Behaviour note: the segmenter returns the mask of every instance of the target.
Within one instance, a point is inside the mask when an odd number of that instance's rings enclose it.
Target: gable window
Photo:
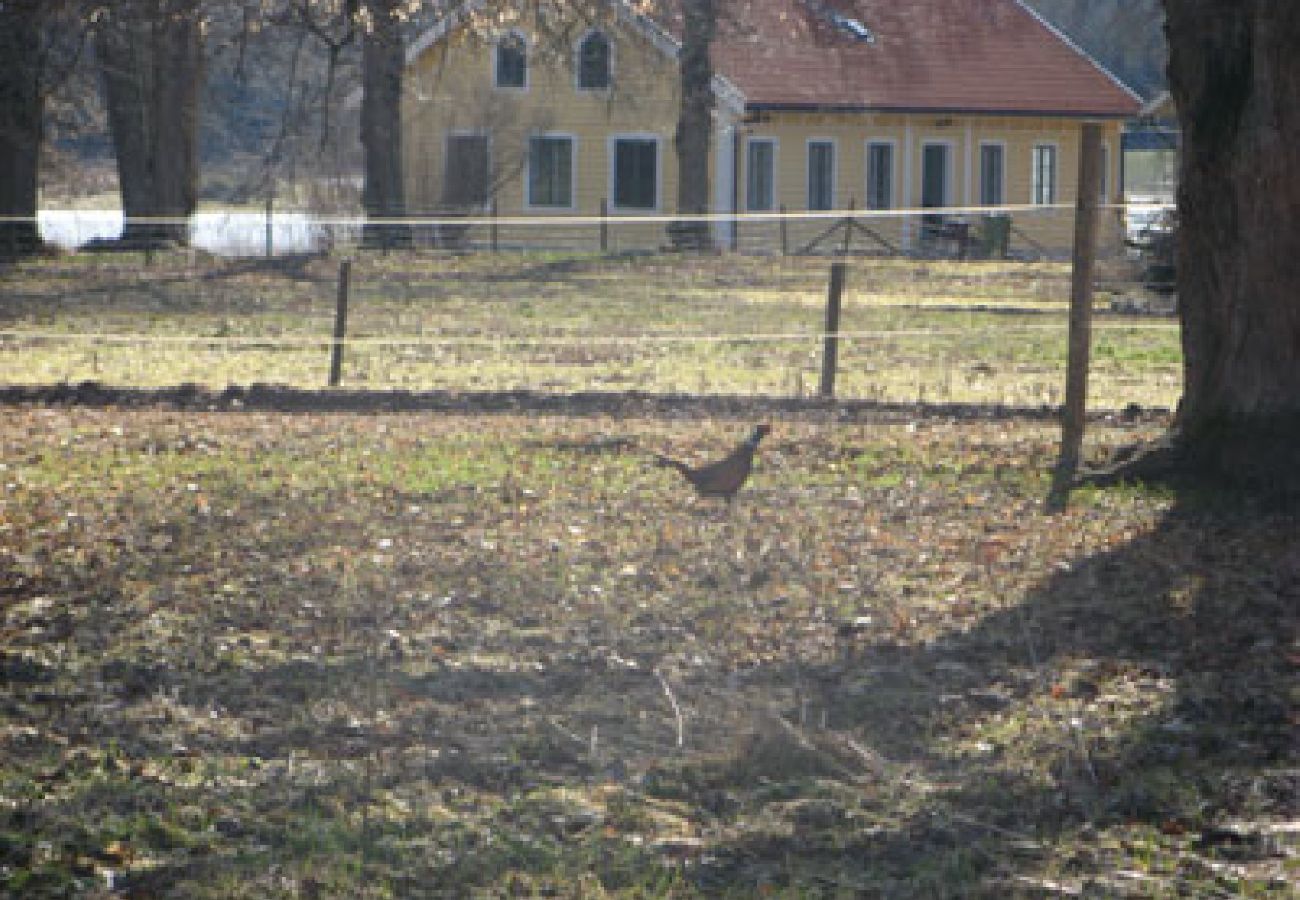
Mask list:
[[[834,143],[826,140],[810,140],[807,146],[807,208],[812,211],[831,210],[834,204]]]
[[[495,86],[501,88],[522,89],[527,86],[527,48],[524,36],[518,32],[509,32],[498,40],[495,50]]]
[[[529,141],[528,172],[528,206],[542,208],[571,208],[573,204],[573,161],[574,141],[570,136],[532,136]]]
[[[658,207],[658,164],[659,150],[658,139],[654,137],[617,137],[612,140],[612,157],[613,196],[615,208],[627,210],[652,210]]]
[[[611,81],[611,46],[608,38],[601,31],[592,31],[580,42],[578,54],[578,86],[580,90],[598,91],[610,89]]]
[[[1057,165],[1058,147],[1053,144],[1036,144],[1033,151],[1032,202],[1038,205],[1055,204],[1057,197]]]
[[[488,137],[482,134],[452,134],[447,136],[445,160],[442,204],[451,207],[468,207],[485,205],[489,198],[489,178],[490,162]]]
[[[888,142],[872,141],[867,144],[867,184],[866,188],[867,208],[874,210],[888,210],[894,205],[892,196],[894,160],[894,145]]]
[[[1005,147],[1001,144],[984,143],[980,147],[980,206],[999,206],[1005,204]]]
[[[746,180],[746,208],[751,211],[770,211],[774,209],[775,197],[774,183],[775,141],[765,140],[750,140],[748,144]]]

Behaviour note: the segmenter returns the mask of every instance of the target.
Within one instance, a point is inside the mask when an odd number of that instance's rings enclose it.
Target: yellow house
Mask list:
[[[860,248],[912,252],[981,224],[991,212],[1010,219],[1010,244],[1039,252],[1064,253],[1071,242],[1081,123],[1103,124],[1105,203],[1119,204],[1120,126],[1140,110],[1139,98],[1019,0],[726,0],[713,49],[714,130],[710,164],[715,236],[722,245],[759,250]],[[621,249],[665,243],[663,217],[674,213],[678,178],[673,139],[679,109],[678,28],[670,1],[655,20],[637,13],[629,3],[611,0],[581,18],[536,20],[536,5],[482,1],[428,30],[411,46],[404,93],[404,146],[408,212],[415,216],[491,213],[500,218],[499,238],[538,246],[556,242]],[[1102,240],[1118,247],[1121,234],[1119,209],[1103,218]]]

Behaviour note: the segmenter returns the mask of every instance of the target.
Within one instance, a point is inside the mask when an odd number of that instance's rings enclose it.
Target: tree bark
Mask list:
[[[1178,197],[1178,287],[1182,328],[1185,389],[1177,420],[1177,438],[1185,457],[1198,467],[1232,479],[1300,486],[1300,229],[1300,48],[1300,4],[1290,0],[1165,0],[1170,90],[1178,108],[1184,138]]]
[[[361,114],[361,136],[364,152],[363,204],[368,217],[387,220],[399,219],[405,216],[405,209],[401,129],[401,100],[405,53],[398,8],[401,0],[367,0],[370,26],[363,37],[363,96]],[[409,228],[390,223],[367,223],[363,238],[371,246],[404,246],[410,243]]]
[[[43,137],[44,96],[42,86],[43,60],[41,36],[45,4],[37,0],[20,0],[0,5],[0,257],[31,254],[41,247],[37,222],[39,183],[39,155]]]
[[[710,53],[717,26],[717,0],[683,0],[683,37],[679,59],[681,94],[681,103],[674,144],[678,165],[677,211],[693,216],[707,213],[710,207],[710,184],[709,169],[714,99],[712,87],[713,71]],[[683,249],[709,249],[712,245],[710,225],[707,221],[683,219],[670,223],[669,234],[674,246]]]
[[[96,34],[96,45],[110,127],[116,155],[121,198],[126,224],[120,241],[129,246],[152,246],[168,243],[188,244],[188,220],[197,207],[199,168],[197,146],[199,91],[203,76],[203,42],[199,0],[138,0],[114,5],[109,17]]]

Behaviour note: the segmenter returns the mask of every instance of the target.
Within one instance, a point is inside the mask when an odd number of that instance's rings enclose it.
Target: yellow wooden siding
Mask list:
[[[598,216],[604,203],[615,219],[621,211],[612,209],[610,172],[612,139],[616,136],[655,137],[659,161],[658,206],[648,213],[667,213],[675,207],[677,177],[672,141],[678,105],[675,63],[655,47],[624,34],[613,35],[613,86],[609,92],[578,91],[574,69],[567,61],[549,57],[544,49],[530,44],[528,86],[520,91],[494,88],[492,41],[464,33],[429,49],[408,68],[404,94],[404,149],[407,178],[407,207],[414,216],[439,212],[447,132],[489,132],[497,213],[500,217]],[[528,207],[526,155],[530,135],[558,135],[574,140],[573,206],[562,209]],[[624,223],[612,228],[615,242],[626,246],[634,233],[662,243],[662,224],[636,226]],[[588,225],[582,232],[594,242],[598,227]],[[515,226],[513,239],[525,240],[528,232]],[[502,240],[512,239],[503,225]]]
[[[1033,147],[1041,142],[1058,146],[1057,199],[1060,208],[1011,212],[1014,227],[1054,252],[1063,254],[1072,243],[1080,126],[1078,121],[1047,118],[941,117],[932,115],[822,114],[785,113],[742,129],[742,147],[759,140],[774,141],[775,203],[797,217],[785,227],[790,250],[798,250],[835,223],[835,218],[797,218],[807,210],[808,141],[831,140],[836,148],[835,207],[861,212],[860,221],[893,245],[916,245],[918,227],[915,218],[867,211],[867,145],[878,140],[894,146],[892,205],[895,209],[921,207],[923,148],[929,141],[949,146],[949,204],[958,208],[980,204],[980,146],[987,142],[1004,146],[1004,202],[1009,206],[1031,205]],[[1117,203],[1119,123],[1106,123],[1103,140],[1107,147],[1107,202]],[[757,221],[740,225],[741,244],[779,246],[781,228],[774,222]],[[1118,211],[1109,209],[1102,217],[1099,238],[1105,248],[1116,249],[1121,235]],[[747,210],[748,150],[741,153],[740,209]],[[867,237],[854,235],[854,248],[884,249]],[[843,232],[828,237],[822,246],[832,248]],[[978,213],[963,217],[977,222]],[[1032,249],[1022,238],[1019,247]]]
[[[675,208],[677,176],[672,137],[678,110],[678,75],[675,62],[640,35],[622,28],[605,30],[612,40],[613,90],[599,93],[578,91],[571,61],[548,58],[545,48],[529,45],[529,85],[523,90],[494,89],[492,41],[466,33],[455,34],[427,50],[408,68],[404,94],[404,137],[408,210],[416,217],[440,212],[446,135],[450,132],[489,132],[494,172],[496,213],[501,217],[597,216],[611,198],[611,138],[616,135],[656,136],[659,156],[658,214],[671,214]],[[892,206],[917,208],[922,201],[922,148],[931,140],[949,145],[949,203],[957,207],[979,202],[979,146],[986,141],[1004,145],[1004,201],[1013,207],[1031,203],[1033,146],[1045,142],[1058,146],[1057,210],[1012,212],[1015,229],[1055,254],[1067,253],[1072,239],[1080,122],[1056,118],[867,113],[773,113],[739,128],[737,146],[723,140],[716,152],[738,155],[739,246],[776,251],[781,245],[781,226],[773,221],[744,221],[749,141],[774,140],[775,204],[797,214],[807,210],[808,141],[822,139],[835,145],[834,208],[866,208],[867,144],[878,139],[895,147]],[[565,209],[530,208],[526,202],[526,147],[532,134],[563,135],[574,139],[574,204]],[[610,250],[664,243],[663,223],[629,223],[611,208]],[[563,230],[576,245],[595,246],[600,228],[592,223],[570,229],[558,223],[546,229],[501,225],[500,240],[527,244],[542,234],[554,239]],[[881,216],[861,220],[894,247],[915,248],[919,230],[917,217]],[[835,217],[790,221],[785,230],[788,250],[797,250],[835,224]],[[1119,122],[1104,125],[1108,196],[1115,202],[1119,186]],[[1103,252],[1120,247],[1120,217],[1114,209],[1101,217]],[[868,238],[855,236],[854,249],[882,249]],[[1030,250],[1031,243],[1016,235],[1012,248]],[[823,246],[830,250],[841,237],[836,233]]]

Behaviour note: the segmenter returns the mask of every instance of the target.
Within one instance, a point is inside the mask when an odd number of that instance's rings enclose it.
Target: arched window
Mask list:
[[[606,90],[610,87],[611,77],[611,47],[608,39],[601,31],[591,31],[581,41],[578,51],[578,89],[583,90]]]
[[[498,88],[512,88],[521,89],[527,87],[527,46],[524,36],[518,32],[509,32],[499,39],[496,46],[495,61],[495,83]]]

